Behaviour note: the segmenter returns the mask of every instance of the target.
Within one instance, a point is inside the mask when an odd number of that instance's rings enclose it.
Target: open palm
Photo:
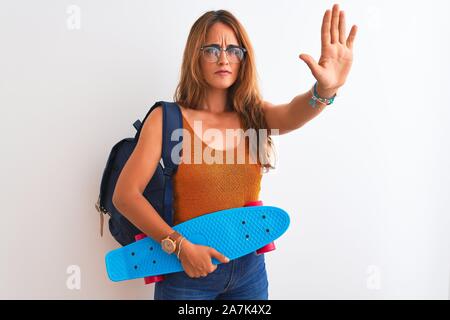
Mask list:
[[[353,60],[353,45],[358,27],[354,24],[347,39],[346,38],[345,16],[344,11],[339,11],[339,4],[334,4],[332,10],[326,10],[323,19],[321,31],[321,56],[318,63],[309,55],[301,53],[300,58],[307,64],[318,83],[318,87],[325,92],[334,92],[343,85],[350,71]]]

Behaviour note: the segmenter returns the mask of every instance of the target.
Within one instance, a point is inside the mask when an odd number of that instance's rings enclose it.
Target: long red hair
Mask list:
[[[201,53],[200,48],[205,42],[208,29],[216,22],[222,22],[234,30],[240,46],[244,47],[247,51],[239,69],[239,73],[235,82],[228,90],[227,96],[228,103],[239,116],[243,130],[255,129],[258,134],[260,129],[266,129],[267,134],[261,136],[256,134],[256,141],[251,138],[252,144],[250,150],[253,157],[259,152],[259,157],[254,157],[263,168],[265,172],[275,168],[273,164],[274,152],[274,145],[267,127],[262,108],[262,99],[257,80],[257,75],[254,51],[246,31],[233,14],[226,10],[208,11],[198,18],[191,28],[184,51],[180,77],[173,99],[177,103],[189,108],[196,109],[206,97],[207,82],[203,79],[200,64]]]

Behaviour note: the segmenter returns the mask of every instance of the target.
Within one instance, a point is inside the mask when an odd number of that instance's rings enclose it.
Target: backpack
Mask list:
[[[134,138],[126,138],[116,143],[110,152],[101,180],[99,196],[95,206],[100,215],[100,233],[103,237],[104,215],[108,214],[110,218],[108,223],[110,232],[114,239],[123,246],[131,243],[135,241],[135,236],[143,233],[115,208],[112,202],[113,193],[119,176],[125,164],[132,153],[138,141],[142,127],[150,113],[158,106],[162,104],[163,118],[163,124],[162,147],[161,159],[152,177],[144,190],[143,195],[168,225],[173,226],[173,189],[172,176],[176,171],[180,162],[181,157],[179,153],[174,154],[174,160],[171,156],[173,148],[182,141],[182,134],[176,142],[171,140],[172,131],[182,127],[182,115],[179,107],[176,103],[161,101],[157,101],[150,109],[142,122],[138,119],[133,125],[137,131]]]

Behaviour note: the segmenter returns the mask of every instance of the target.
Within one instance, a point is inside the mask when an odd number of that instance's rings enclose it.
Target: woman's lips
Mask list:
[[[226,76],[232,74],[229,72],[216,72],[215,74],[223,76]]]

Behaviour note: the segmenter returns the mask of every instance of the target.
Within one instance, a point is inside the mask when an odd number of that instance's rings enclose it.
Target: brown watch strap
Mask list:
[[[176,231],[175,231],[168,236],[168,237],[174,241],[176,244],[177,242],[182,236],[181,234]]]

